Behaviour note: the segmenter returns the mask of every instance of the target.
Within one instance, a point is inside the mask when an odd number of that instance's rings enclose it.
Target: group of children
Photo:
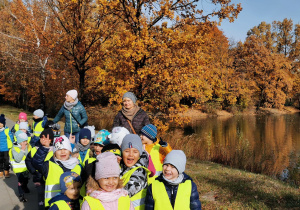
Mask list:
[[[157,138],[157,128],[151,124],[144,126],[139,134],[130,134],[125,127],[116,127],[110,132],[106,130],[101,130],[94,136],[89,128],[82,128],[79,133],[79,140],[77,144],[73,135],[68,138],[64,135],[55,138],[52,127],[47,128],[43,125],[38,139],[33,144],[28,135],[30,128],[26,127],[25,131],[20,130],[23,126],[21,120],[18,128],[14,127],[14,134],[6,127],[5,116],[1,114],[0,119],[0,175],[4,173],[5,177],[9,177],[9,163],[4,161],[6,152],[10,159],[10,163],[18,179],[19,198],[21,202],[27,202],[24,194],[30,192],[27,186],[29,179],[29,174],[32,174],[33,180],[38,192],[38,209],[62,210],[69,209],[95,210],[126,209],[130,210],[149,209],[202,209],[196,185],[189,176],[185,174],[186,156],[182,150],[172,150],[169,144]],[[6,144],[6,151],[1,148]]]

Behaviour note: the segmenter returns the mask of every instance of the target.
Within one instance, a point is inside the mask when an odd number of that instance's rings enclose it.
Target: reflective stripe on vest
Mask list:
[[[35,127],[35,122],[33,122],[33,135],[37,137],[40,137],[40,135],[44,129],[42,126],[43,121],[40,121],[40,123],[39,121]]]
[[[85,196],[83,202],[86,201],[87,201],[91,210],[105,210],[103,206],[99,200],[95,198],[89,196]],[[118,209],[121,210],[129,210],[130,208],[130,200],[129,196],[123,197],[125,196],[121,196],[118,200]]]
[[[159,176],[162,171],[162,164],[160,160],[160,156],[159,149],[160,151],[160,146],[157,142],[157,144],[155,144],[151,150],[150,155],[153,163],[156,170],[156,174],[154,175]]]
[[[4,132],[7,137],[7,145],[8,149],[12,148],[13,145],[12,144],[11,137],[10,139],[9,132],[9,128],[6,128],[4,131]]]
[[[49,200],[60,192],[60,177],[64,172],[62,168],[58,165],[54,163],[51,161],[49,161],[49,165],[48,174],[45,185],[45,207],[48,207],[49,205]],[[71,171],[72,171],[80,175],[81,173],[81,167],[80,165],[76,165]]]
[[[145,199],[147,191],[147,188],[144,188],[139,192],[132,196],[130,199],[132,202],[134,206],[135,210],[143,210],[145,207]],[[127,172],[122,176],[123,183],[124,187],[129,181],[133,173],[139,168],[144,168],[147,174],[147,181],[151,173],[148,169],[142,166],[138,166],[140,167],[136,167]]]
[[[165,186],[161,181],[155,180],[155,181],[152,185],[152,192],[154,203],[154,210],[162,210],[160,209],[167,210],[173,210],[173,208],[171,204],[170,199],[167,193]],[[190,200],[192,188],[192,185],[191,180],[187,180],[183,183],[179,184],[175,200],[174,209],[175,210],[186,210],[190,209]]]
[[[80,164],[84,167],[85,166],[85,162],[89,159],[89,155],[90,149],[88,149],[85,155],[85,157],[83,161],[82,161],[80,153],[78,157],[78,158],[80,162]]]
[[[65,202],[67,201],[62,200],[58,200],[60,201],[57,201],[51,204],[51,208],[53,205],[57,205],[58,209],[61,210],[71,210],[70,206]]]
[[[12,152],[12,147],[9,151],[10,162],[12,166],[13,172],[16,173],[21,173],[27,171],[27,168],[25,163],[26,155],[24,155],[22,159],[19,163],[14,160]],[[18,147],[14,147],[15,151],[18,153],[20,153],[21,149]],[[31,147],[28,143],[28,151],[30,152]]]

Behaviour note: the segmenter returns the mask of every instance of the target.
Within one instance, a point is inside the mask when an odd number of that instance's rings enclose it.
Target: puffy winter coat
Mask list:
[[[67,133],[75,133],[80,131],[80,127],[78,127],[78,123],[75,121],[77,120],[81,126],[82,125],[88,120],[88,115],[87,117],[86,111],[84,107],[79,100],[78,102],[71,110],[73,117],[71,114],[63,105],[60,110],[54,119],[53,122],[56,123],[63,117],[64,114],[65,118],[65,123],[64,132]],[[74,118],[75,116],[76,120]]]
[[[136,133],[137,134],[139,135],[142,128],[146,125],[150,124],[149,118],[146,112],[140,108],[138,112],[136,113],[131,122],[132,125]],[[113,123],[113,127],[119,127],[117,126],[124,127],[130,131],[130,133],[134,133],[133,132],[128,122],[126,117],[122,114],[122,111],[119,111],[115,118]]]
[[[201,210],[201,203],[199,199],[199,195],[197,190],[197,186],[187,174],[183,173],[184,175],[184,177],[182,183],[183,183],[188,180],[191,180],[192,186],[192,190],[190,200],[190,209],[193,210]],[[160,175],[160,176],[155,179],[157,180],[164,183],[166,190],[172,206],[174,207],[175,202],[178,188],[178,185],[171,185],[166,182],[163,178],[163,174]],[[154,202],[152,191],[152,185],[150,185],[147,190],[147,192],[145,204],[145,210],[154,210],[155,203]]]

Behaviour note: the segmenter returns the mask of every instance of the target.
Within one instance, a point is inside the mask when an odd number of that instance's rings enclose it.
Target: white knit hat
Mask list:
[[[61,136],[55,139],[54,142],[54,153],[58,150],[65,149],[70,151],[71,153],[72,151],[71,144],[68,138],[64,135],[62,136]]]
[[[23,129],[28,130],[28,122],[20,122],[19,127],[19,129]]]
[[[43,118],[44,117],[44,113],[43,110],[39,109],[38,109],[34,111],[33,114],[34,115],[40,118]]]
[[[74,99],[74,100],[78,97],[78,93],[77,90],[73,89],[75,90],[70,90],[65,94],[68,95]]]
[[[115,144],[119,144],[117,145],[121,146],[123,139],[127,134],[131,134],[130,133],[125,127],[115,127],[112,129],[112,133],[108,136],[110,143]]]

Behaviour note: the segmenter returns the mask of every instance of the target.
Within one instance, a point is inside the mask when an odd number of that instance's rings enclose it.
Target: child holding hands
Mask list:
[[[88,180],[87,187],[87,192],[88,196],[85,197],[82,205],[81,210],[92,210],[96,209],[115,210],[134,210],[133,204],[131,202],[127,191],[123,189],[122,182],[120,178],[120,170],[118,162],[116,157],[113,153],[109,152],[105,152],[97,156],[96,169],[95,175],[95,179],[90,176]]]

